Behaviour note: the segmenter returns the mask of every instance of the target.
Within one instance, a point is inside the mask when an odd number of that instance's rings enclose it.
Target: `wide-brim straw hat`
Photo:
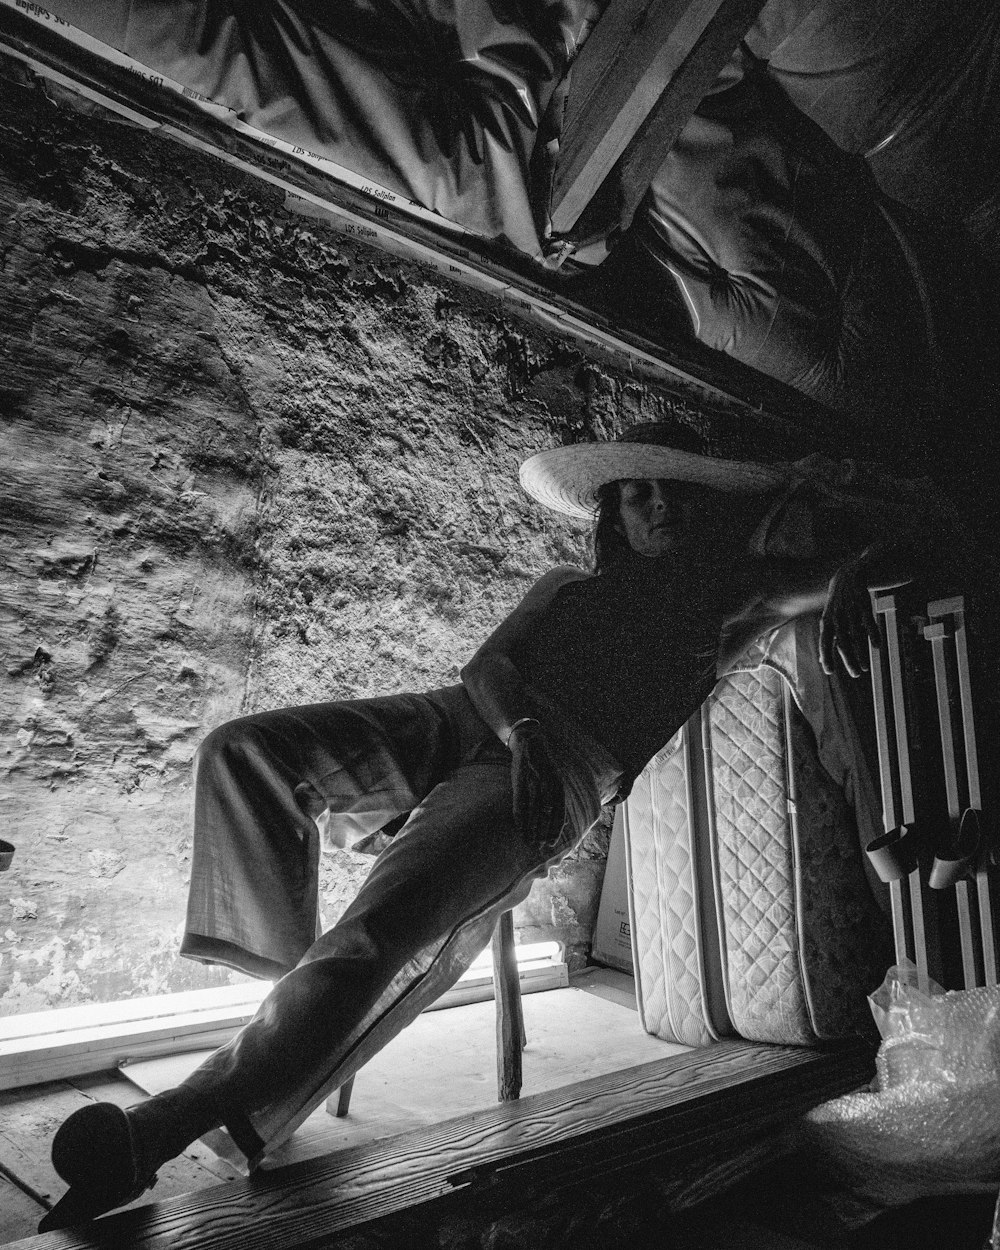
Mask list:
[[[520,482],[529,495],[547,507],[576,518],[593,519],[598,509],[598,489],[612,481],[627,479],[663,479],[689,482],[731,493],[749,494],[766,493],[789,485],[789,465],[718,458],[668,444],[684,441],[684,432],[657,422],[633,426],[619,440],[567,445],[539,452],[520,466]]]

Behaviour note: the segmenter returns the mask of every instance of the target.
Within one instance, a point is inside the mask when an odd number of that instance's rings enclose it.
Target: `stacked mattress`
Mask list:
[[[818,758],[814,733],[797,707],[786,678],[774,668],[766,665],[723,678],[704,706],[654,758],[636,781],[625,807],[625,831],[637,995],[644,1029],[664,1039],[700,1046],[733,1032],[751,1040],[799,1045],[872,1032],[867,995],[879,985],[893,957],[891,927],[865,876],[854,813]]]

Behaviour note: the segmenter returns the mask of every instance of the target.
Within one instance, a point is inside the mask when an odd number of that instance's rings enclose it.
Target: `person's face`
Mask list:
[[[617,528],[637,554],[650,558],[656,558],[678,549],[688,540],[701,534],[706,537],[712,532],[711,514],[718,509],[717,492],[691,483],[657,479],[625,479],[620,484],[620,513]]]

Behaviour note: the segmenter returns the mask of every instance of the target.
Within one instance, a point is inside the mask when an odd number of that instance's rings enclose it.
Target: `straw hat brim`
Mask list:
[[[569,516],[592,520],[598,509],[597,490],[609,482],[625,479],[660,479],[690,482],[726,492],[747,494],[766,493],[789,484],[788,466],[719,459],[661,445],[622,441],[618,442],[572,444],[539,452],[520,466],[520,481],[526,492],[543,505]]]

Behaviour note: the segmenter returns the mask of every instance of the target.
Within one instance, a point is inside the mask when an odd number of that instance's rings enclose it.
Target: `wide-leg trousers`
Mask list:
[[[618,787],[622,769],[608,752],[542,698],[528,701],[542,723],[566,789],[566,823],[557,847],[541,850],[513,828],[511,755],[477,714],[463,687],[455,686],[425,694],[312,705],[242,717],[210,733],[198,751],[195,772],[195,834],[188,914],[182,953],[194,959],[227,964],[254,975],[281,978],[247,1026],[184,1082],[213,1098],[236,1142],[253,1161],[287,1137],[321,1101],[457,980],[490,938],[498,916],[526,896],[533,880],[566,853],[593,824]],[[336,925],[317,937],[319,835],[316,817],[321,810],[334,833],[338,818],[371,830],[406,812],[411,814]]]

